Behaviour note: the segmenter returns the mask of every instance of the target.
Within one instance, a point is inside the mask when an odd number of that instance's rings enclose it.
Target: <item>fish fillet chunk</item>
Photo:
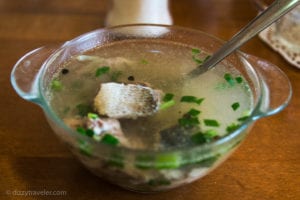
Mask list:
[[[152,115],[158,111],[162,92],[159,90],[155,90],[149,87],[137,84],[111,83],[104,83],[100,85],[100,90],[96,96],[94,100],[94,106],[98,113],[102,115],[106,115],[111,118],[123,118],[134,119],[138,117],[144,117]]]

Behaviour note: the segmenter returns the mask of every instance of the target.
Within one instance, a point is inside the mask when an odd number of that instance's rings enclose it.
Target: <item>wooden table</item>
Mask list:
[[[102,180],[89,173],[70,153],[52,132],[46,121],[40,108],[19,98],[10,85],[10,73],[15,62],[28,51],[43,45],[68,40],[81,34],[104,26],[104,22],[109,6],[109,0],[0,0],[0,110],[0,199],[93,199],[108,199],[131,200],[137,199],[200,200],[230,200],[234,199],[241,200],[293,200],[300,199],[300,70],[287,63],[283,58],[273,51],[258,38],[254,38],[242,48],[246,52],[267,59],[280,67],[290,78],[294,92],[292,100],[287,108],[277,115],[262,119],[256,123],[247,139],[237,151],[223,164],[213,172],[202,179],[191,184],[174,190],[162,193],[149,195],[138,194],[121,189]],[[175,24],[182,26],[203,30],[226,40],[257,14],[255,7],[247,0],[171,0],[171,10]],[[64,191],[65,195],[53,196],[44,196],[38,195],[28,196],[22,195],[22,191]]]

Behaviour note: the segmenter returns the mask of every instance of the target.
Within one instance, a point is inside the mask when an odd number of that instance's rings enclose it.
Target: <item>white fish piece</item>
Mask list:
[[[94,100],[94,106],[97,111],[102,115],[106,115],[111,118],[123,118],[134,119],[138,117],[143,117],[150,116],[157,112],[159,108],[161,100],[161,96],[162,92],[159,90],[155,90],[149,87],[137,84],[132,84],[116,83],[110,82],[101,84],[100,89]]]
[[[105,134],[110,134],[116,137],[119,141],[122,146],[129,146],[127,138],[125,137],[121,127],[120,123],[117,119],[107,118],[99,118],[91,119],[93,118],[88,118],[86,124],[87,128],[93,130],[94,134],[95,134],[94,137],[95,138],[101,139]]]
[[[86,124],[87,128],[93,130],[93,132],[97,135],[99,135],[103,133],[110,133],[113,135],[123,135],[119,121],[115,119],[107,118],[96,118],[94,119],[88,118]]]

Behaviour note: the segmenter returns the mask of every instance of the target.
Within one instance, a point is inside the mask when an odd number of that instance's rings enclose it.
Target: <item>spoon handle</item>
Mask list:
[[[237,49],[242,45],[261,31],[268,27],[271,24],[289,11],[293,8],[300,4],[300,0],[277,0],[273,3],[264,11],[247,24],[243,29],[236,34],[227,42],[215,53],[200,66],[195,69],[196,70],[191,71],[189,75],[194,76],[198,75],[210,69],[220,62],[223,59]]]

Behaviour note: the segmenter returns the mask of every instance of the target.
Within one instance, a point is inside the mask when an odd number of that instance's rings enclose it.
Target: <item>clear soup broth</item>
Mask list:
[[[194,47],[171,42],[131,40],[127,41],[116,42],[88,51],[81,55],[76,56],[63,65],[54,77],[47,91],[51,106],[60,118],[68,125],[82,134],[86,129],[82,121],[94,114],[101,118],[110,118],[98,113],[94,107],[94,100],[103,83],[112,83],[142,85],[160,91],[161,96],[158,110],[153,115],[133,118],[117,118],[123,135],[114,135],[110,133],[118,142],[113,144],[134,149],[170,149],[184,146],[197,145],[222,137],[235,128],[249,115],[253,105],[251,92],[247,82],[235,68],[221,65],[195,78],[188,78],[187,73],[201,64],[209,55],[200,49]],[[100,136],[90,132],[88,135],[101,142]]]

